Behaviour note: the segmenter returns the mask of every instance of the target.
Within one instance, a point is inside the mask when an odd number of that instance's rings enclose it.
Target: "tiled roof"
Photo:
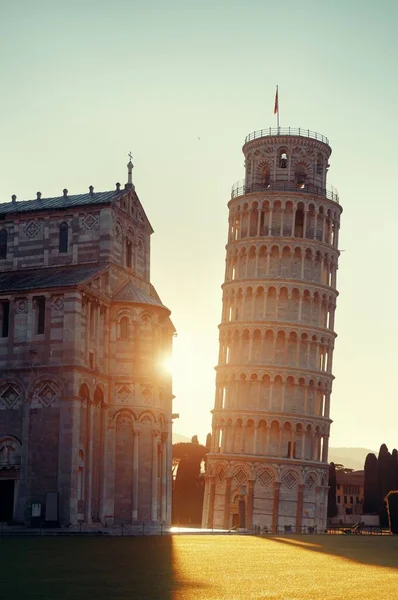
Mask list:
[[[85,281],[104,268],[104,265],[90,265],[67,267],[61,267],[20,270],[0,273],[0,293],[13,292],[28,290],[74,286]]]
[[[0,214],[15,213],[19,213],[33,211],[54,209],[54,210],[86,205],[92,205],[108,203],[125,192],[125,189],[108,191],[80,194],[68,196],[62,196],[50,198],[44,198],[21,201],[0,203]]]
[[[161,307],[168,310],[160,301],[150,296],[144,292],[136,286],[129,280],[113,297],[113,301],[134,303],[141,304],[150,304],[156,306]]]

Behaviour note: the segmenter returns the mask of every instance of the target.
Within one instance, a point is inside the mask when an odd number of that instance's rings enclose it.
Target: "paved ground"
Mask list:
[[[0,598],[54,600],[72,599],[103,600],[249,600],[253,599],[314,600],[398,600],[398,537],[348,536],[286,536],[261,538],[252,536],[190,535],[169,535],[164,537],[107,538],[0,538]]]

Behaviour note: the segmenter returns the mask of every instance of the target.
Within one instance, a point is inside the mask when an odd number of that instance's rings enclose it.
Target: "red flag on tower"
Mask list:
[[[279,107],[278,106],[278,85],[276,88],[275,100],[274,109],[274,114],[277,114],[278,112]]]

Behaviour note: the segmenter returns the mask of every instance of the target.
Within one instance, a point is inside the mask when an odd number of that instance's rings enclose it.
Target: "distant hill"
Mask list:
[[[329,462],[332,462],[342,464],[347,468],[351,468],[357,470],[362,470],[364,467],[365,460],[368,453],[373,453],[378,454],[378,451],[373,450],[365,448],[347,447],[342,447],[336,448],[330,447],[328,455]]]
[[[184,443],[192,441],[191,440],[191,438],[181,434],[174,432],[173,431],[172,438],[172,442],[173,444],[178,443],[184,442]]]

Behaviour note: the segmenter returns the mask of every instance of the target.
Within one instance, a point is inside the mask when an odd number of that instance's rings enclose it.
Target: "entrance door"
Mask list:
[[[15,482],[12,478],[11,480],[0,480],[0,522],[11,522],[13,519],[14,493],[14,488]]]

